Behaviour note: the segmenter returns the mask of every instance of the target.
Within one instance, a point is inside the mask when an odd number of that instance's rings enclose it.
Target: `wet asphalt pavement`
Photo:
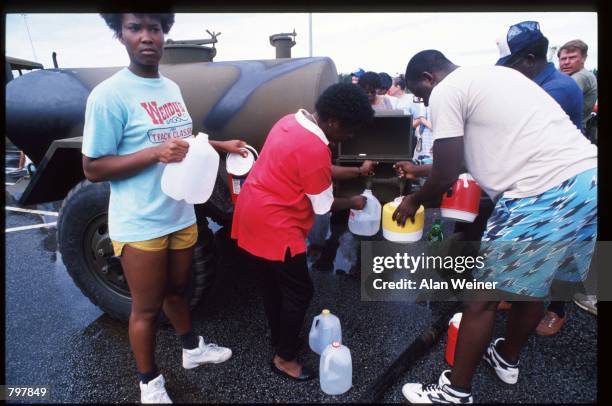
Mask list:
[[[289,382],[275,375],[268,367],[272,356],[264,313],[250,273],[240,267],[224,270],[213,298],[205,301],[193,311],[194,330],[208,340],[232,348],[234,357],[221,365],[207,365],[191,370],[182,369],[180,342],[170,327],[162,327],[157,336],[157,362],[167,382],[168,393],[175,403],[300,402],[356,402],[393,361],[431,322],[436,313],[436,305],[384,302],[360,302],[359,279],[343,275],[312,271],[316,293],[308,312],[303,332],[306,339],[312,318],[324,308],[328,308],[341,319],[344,344],[350,348],[353,360],[353,388],[341,396],[328,396],[321,391],[317,379],[304,383]],[[73,283],[63,266],[56,242],[56,229],[52,227],[6,233],[6,279],[5,372],[7,385],[50,385],[50,402],[100,403],[139,402],[139,393],[135,366],[128,342],[127,325],[109,318],[90,302]],[[580,310],[572,303],[567,306],[568,322],[557,336],[550,338],[531,337],[522,355],[519,382],[515,387],[501,383],[482,361],[473,380],[473,393],[476,401],[514,403],[554,403],[595,402],[597,387],[597,325],[595,317]],[[400,387],[405,383],[437,380],[441,371],[449,367],[444,360],[445,340],[444,336],[388,390],[382,400],[386,402],[404,402]],[[56,221],[55,217],[5,211],[6,228]],[[318,356],[310,351],[306,342],[299,357],[308,364],[318,368]],[[505,314],[499,312],[497,318],[494,336],[502,335]],[[59,202],[36,206],[37,210],[58,211]],[[17,203],[6,192],[6,206],[18,207]]]

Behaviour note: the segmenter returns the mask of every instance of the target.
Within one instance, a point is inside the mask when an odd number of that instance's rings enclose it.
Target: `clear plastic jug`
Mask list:
[[[190,146],[185,158],[180,162],[166,164],[162,175],[161,184],[162,191],[167,195],[176,200],[184,200],[188,203],[195,204],[205,203],[210,197],[214,188],[219,164],[219,155],[209,143],[207,134],[203,133],[199,133],[197,137],[192,137],[184,139]]]
[[[352,360],[350,350],[345,346],[340,344],[338,341],[335,341],[326,347],[321,356],[319,367],[320,386],[323,392],[329,395],[338,395],[346,392],[352,387]]]
[[[331,313],[328,309],[324,309],[320,315],[314,317],[309,336],[309,345],[312,351],[320,355],[328,345],[335,341],[342,342],[341,326],[339,318]]]
[[[363,210],[357,210],[351,209],[350,212],[348,224],[349,230],[354,234],[364,236],[372,236],[379,232],[381,220],[381,205],[377,198],[372,193],[371,189],[367,189],[361,194],[368,200]]]

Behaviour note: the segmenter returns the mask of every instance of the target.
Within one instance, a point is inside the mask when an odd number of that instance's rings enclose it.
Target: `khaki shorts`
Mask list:
[[[126,245],[144,251],[160,251],[166,249],[177,250],[189,248],[195,245],[198,237],[197,224],[194,224],[186,228],[174,232],[170,234],[149,240],[133,242],[121,242],[112,240],[113,249],[116,256],[121,256],[123,248]]]

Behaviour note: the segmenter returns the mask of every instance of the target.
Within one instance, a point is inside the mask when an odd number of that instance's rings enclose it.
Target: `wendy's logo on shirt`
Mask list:
[[[145,110],[151,119],[153,123],[157,125],[162,124],[173,124],[190,120],[187,116],[187,111],[181,102],[169,102],[159,106],[154,100],[149,102],[141,102],[140,104]]]

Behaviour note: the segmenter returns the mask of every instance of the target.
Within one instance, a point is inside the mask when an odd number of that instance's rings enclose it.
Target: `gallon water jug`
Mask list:
[[[329,395],[338,395],[346,392],[352,387],[352,361],[350,351],[346,346],[342,345],[337,341],[335,341],[326,347],[321,356],[320,360],[319,369],[320,385],[323,392]]]
[[[314,317],[309,336],[309,346],[314,352],[320,355],[328,345],[335,341],[342,342],[341,326],[338,317],[332,314],[328,309],[324,309],[320,315]]]
[[[166,164],[162,175],[161,184],[161,188],[164,193],[176,200],[184,200],[188,203],[195,204],[205,203],[210,197],[214,188],[219,164],[219,155],[209,143],[207,134],[200,133],[195,137],[183,139],[190,144],[188,151],[184,159],[180,162],[170,163]]]
[[[392,219],[393,214],[401,202],[403,198],[400,196],[393,201],[388,203],[383,206],[382,222],[383,230],[383,237],[389,241],[398,242],[414,242],[419,241],[422,237],[424,224],[425,210],[423,206],[420,206],[415,215],[415,221],[413,224],[409,218],[403,227],[398,225],[397,222]]]
[[[373,236],[379,231],[381,219],[381,205],[377,198],[372,193],[371,189],[366,189],[362,194],[367,200],[366,204],[363,210],[357,210],[351,209],[350,212],[348,224],[349,229],[353,234],[365,236]]]
[[[478,215],[481,191],[480,187],[470,174],[465,173],[461,174],[450,190],[443,195],[440,207],[441,216],[458,221],[471,223]]]

